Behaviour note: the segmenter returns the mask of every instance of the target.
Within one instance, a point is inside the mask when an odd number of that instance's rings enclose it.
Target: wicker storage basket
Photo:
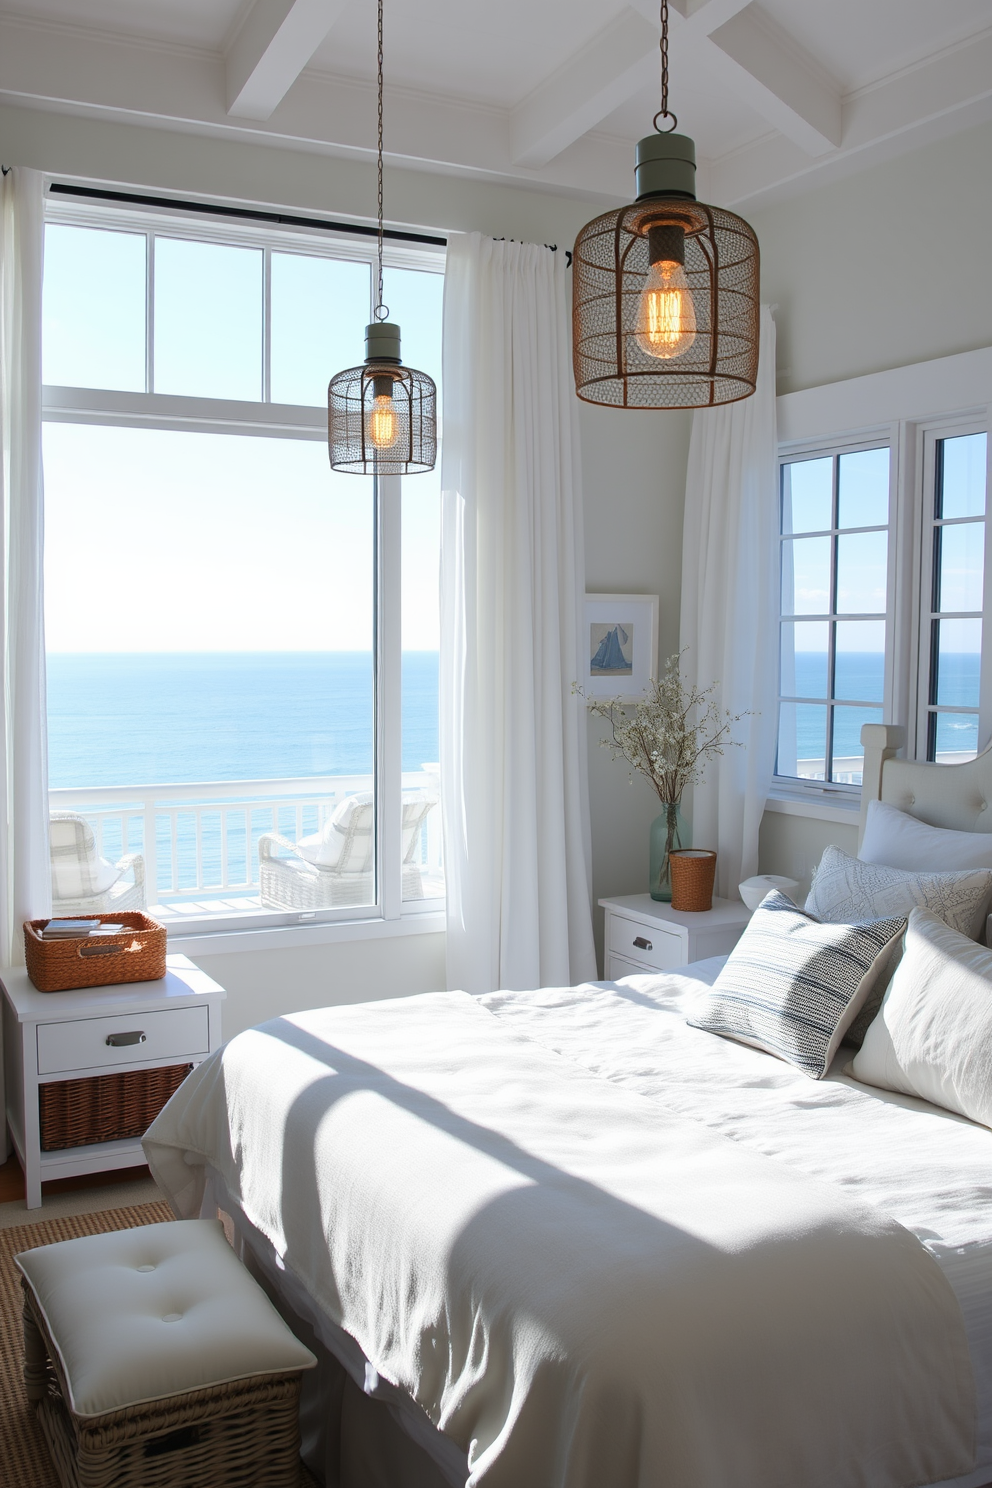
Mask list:
[[[41,1150],[49,1151],[138,1137],[142,1135],[193,1068],[192,1063],[166,1067],[114,1073],[42,1084],[39,1088]]]
[[[67,918],[99,918],[102,922],[123,923],[129,928],[123,933],[94,940],[88,939],[44,941],[38,933],[48,922],[43,918],[24,923],[26,969],[30,980],[40,992],[54,992],[89,987],[155,980],[164,977],[167,934],[165,927],[142,912],[120,912],[88,916],[72,916]]]
[[[210,1387],[92,1417],[75,1416],[66,1405],[67,1393],[58,1354],[40,1310],[35,1307],[30,1288],[22,1281],[24,1300],[25,1383],[29,1400],[37,1403],[39,1421],[63,1488],[218,1488],[295,1488],[300,1482],[298,1405],[300,1390],[300,1374],[267,1375]]]
[[[717,854],[714,850],[690,849],[674,849],[670,854],[670,864],[672,891],[671,905],[674,910],[690,912],[705,912],[712,908],[713,889]]]

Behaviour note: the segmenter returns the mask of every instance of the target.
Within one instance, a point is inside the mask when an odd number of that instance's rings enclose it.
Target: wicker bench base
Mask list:
[[[299,1374],[263,1376],[204,1389],[94,1417],[76,1417],[68,1409],[57,1356],[41,1314],[35,1311],[29,1289],[24,1286],[25,1382],[29,1399],[36,1403],[41,1427],[63,1488],[237,1488],[298,1488],[300,1477],[298,1408],[301,1381]]]

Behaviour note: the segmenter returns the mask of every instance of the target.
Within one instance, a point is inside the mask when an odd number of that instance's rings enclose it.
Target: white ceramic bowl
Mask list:
[[[739,884],[739,894],[746,907],[753,912],[768,893],[776,889],[792,899],[800,883],[792,878],[775,875],[759,875],[750,878]]]

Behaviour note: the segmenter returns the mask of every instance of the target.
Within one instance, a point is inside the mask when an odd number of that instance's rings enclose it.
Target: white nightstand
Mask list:
[[[3,1033],[7,1123],[26,1179],[26,1208],[40,1207],[42,1181],[144,1164],[140,1137],[42,1152],[38,1089],[44,1084],[128,1071],[198,1063],[221,1045],[221,1004],[226,991],[183,955],[169,955],[165,979],[44,994],[36,990],[22,967],[0,971],[0,988],[3,994]]]
[[[714,898],[710,911],[690,912],[672,910],[671,904],[654,901],[648,893],[598,901],[605,911],[605,980],[616,980],[624,976],[670,970],[713,956],[729,954],[749,921],[751,913],[742,902]]]

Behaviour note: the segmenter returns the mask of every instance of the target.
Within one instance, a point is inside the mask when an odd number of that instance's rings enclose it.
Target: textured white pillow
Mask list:
[[[885,994],[878,1015],[867,1030],[862,1047],[849,1068],[852,1075],[864,1083],[917,1096],[992,1128],[992,953],[954,931],[929,912],[917,909],[911,913],[906,933],[904,955]]]
[[[890,916],[907,917],[914,907],[928,909],[951,928],[976,940],[982,933],[992,891],[992,869],[968,869],[957,872],[910,872],[850,857],[833,844],[825,849],[804,907],[822,920],[835,923],[848,923]]]
[[[887,803],[872,800],[868,806],[864,837],[858,855],[860,860],[910,871],[939,872],[981,868],[992,869],[992,833],[963,831],[935,828]]]
[[[905,928],[905,918],[897,917],[847,925],[821,923],[775,890],[761,902],[712,987],[696,999],[688,1024],[760,1048],[794,1065],[815,1080],[824,1076],[851,1022],[880,979],[884,982]]]

